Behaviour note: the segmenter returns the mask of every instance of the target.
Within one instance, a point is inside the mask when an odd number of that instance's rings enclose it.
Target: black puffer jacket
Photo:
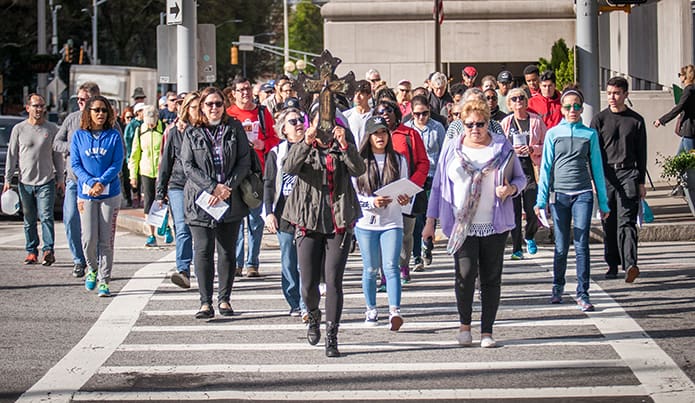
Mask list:
[[[680,123],[680,137],[695,138],[695,84],[688,84],[684,89],[678,104],[674,108],[659,119],[659,122],[663,125],[669,122],[683,112],[683,117]]]
[[[180,131],[175,125],[172,125],[167,132],[164,148],[160,161],[156,184],[156,200],[162,200],[166,197],[168,189],[183,189],[186,181],[186,175],[184,174],[183,167],[180,156],[182,142],[184,137],[184,132]]]
[[[218,224],[209,214],[196,205],[195,201],[204,190],[212,195],[217,183],[213,158],[214,152],[212,143],[202,127],[189,127],[184,134],[181,150],[181,159],[186,180],[184,190],[185,222],[190,225],[213,228]],[[239,184],[248,175],[251,163],[249,154],[250,150],[248,139],[239,121],[235,119],[229,119],[225,124],[223,136],[224,151],[223,160],[225,185],[232,189],[230,198],[226,202],[231,205],[220,221],[227,223],[240,220],[248,214],[248,208],[241,198],[239,191]]]

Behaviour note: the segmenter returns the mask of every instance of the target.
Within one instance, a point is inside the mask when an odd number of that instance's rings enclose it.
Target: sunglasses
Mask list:
[[[369,81],[374,83],[377,82],[381,81],[381,78],[376,78],[374,79],[370,79]]]
[[[489,100],[496,100],[499,99],[495,96],[486,96],[486,99]]]
[[[391,113],[395,112],[394,111],[394,109],[392,107],[388,106],[384,106],[383,108],[376,111],[377,115],[381,115]]]
[[[126,115],[125,118],[127,120],[133,119],[135,117],[132,115]]]
[[[482,128],[485,126],[486,122],[484,121],[480,122],[465,122],[464,125],[466,127],[469,129],[473,129],[474,127],[478,128]]]
[[[573,103],[575,104],[567,104],[563,105],[563,108],[567,111],[573,110],[575,111],[579,111],[582,109],[582,105],[577,103]]]
[[[178,100],[175,98],[171,98],[173,99],[168,99],[169,102],[175,102]]]
[[[413,115],[416,117],[424,117],[428,116],[430,112],[428,111],[425,111],[421,112],[413,112]]]
[[[97,113],[104,113],[104,114],[108,113],[108,109],[106,108],[90,108],[91,111]]]
[[[292,126],[296,126],[299,123],[303,124],[305,121],[304,117],[303,117],[299,116],[301,117],[289,119],[288,118],[287,123]]]
[[[88,98],[77,98],[78,102],[86,102],[90,99]]]
[[[520,96],[516,96],[510,97],[510,100],[513,102],[521,102],[525,100],[526,98],[526,97],[522,95]]]
[[[205,102],[204,104],[209,108],[218,107],[216,108],[220,108],[225,104],[221,101],[217,101],[215,102]]]
[[[460,117],[461,113],[462,112],[452,112],[452,116],[457,118]]]
[[[398,88],[399,92],[409,92],[410,90],[406,88]]]

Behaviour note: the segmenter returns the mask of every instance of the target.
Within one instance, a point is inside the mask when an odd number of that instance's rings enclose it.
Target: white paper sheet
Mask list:
[[[88,193],[91,189],[92,188],[85,183],[83,183],[82,192],[82,193],[86,195],[90,194]],[[108,195],[109,193],[110,188],[110,184],[106,184],[101,194],[102,195]]]
[[[196,204],[200,207],[205,211],[217,221],[222,217],[229,207],[227,203],[221,200],[217,203],[211,206],[208,205],[208,199],[213,196],[210,193],[203,191],[196,200]]]
[[[539,213],[538,217],[542,226],[546,228],[550,228],[550,226],[546,213],[546,209],[542,208],[544,209],[539,209]]]
[[[146,223],[153,226],[157,228],[161,227],[167,214],[168,210],[168,205],[164,202],[160,208],[158,201],[154,201],[147,215],[146,219]]]
[[[405,194],[409,197],[412,197],[416,194],[423,190],[422,188],[406,178],[403,178],[388,184],[379,189],[374,192],[377,196],[386,196],[391,198],[395,201],[399,195]]]

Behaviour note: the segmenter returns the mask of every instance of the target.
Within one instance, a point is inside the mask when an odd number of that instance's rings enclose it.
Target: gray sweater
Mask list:
[[[82,111],[78,110],[69,114],[65,119],[54,139],[53,146],[54,151],[61,153],[64,157],[64,165],[67,170],[67,179],[76,183],[77,181],[76,177],[71,167],[69,155],[71,141],[74,134],[80,127],[80,122]]]
[[[11,133],[5,170],[5,178],[11,178],[18,163],[19,166],[19,180],[22,184],[34,186],[44,185],[54,179],[60,184],[63,180],[63,160],[61,154],[53,150],[53,144],[58,128],[55,124],[46,121],[38,125],[34,125],[26,120],[14,126]]]

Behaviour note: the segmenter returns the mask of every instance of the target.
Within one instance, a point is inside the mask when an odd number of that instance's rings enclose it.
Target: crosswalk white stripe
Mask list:
[[[130,374],[135,373],[147,375],[163,375],[213,373],[306,373],[357,372],[361,373],[384,372],[461,371],[552,369],[626,367],[625,363],[620,360],[540,360],[538,361],[501,361],[479,362],[426,362],[416,363],[412,362],[404,363],[390,362],[386,363],[352,363],[330,364],[280,364],[258,365],[254,364],[244,365],[225,364],[199,365],[131,366],[103,366],[98,370],[97,374]]]
[[[377,394],[372,390],[288,391],[245,391],[239,390],[171,391],[88,392],[78,392],[74,397],[74,401],[164,401],[243,400],[280,401],[284,400],[301,401],[336,401],[347,400],[356,401],[413,400],[513,399],[525,398],[530,399],[559,398],[563,399],[609,397],[645,396],[644,390],[641,386],[625,385],[613,385],[609,386],[535,388],[447,389],[434,389],[400,390],[389,389],[379,390]]]

